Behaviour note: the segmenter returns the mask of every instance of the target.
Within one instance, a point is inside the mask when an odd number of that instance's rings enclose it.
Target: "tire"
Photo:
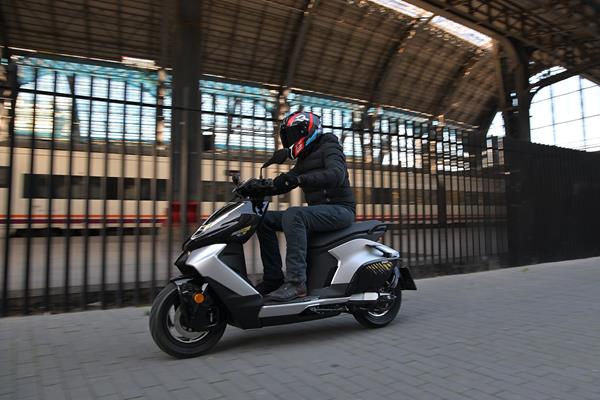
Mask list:
[[[381,328],[386,326],[394,320],[400,310],[401,304],[401,291],[399,287],[397,287],[394,293],[396,297],[392,305],[383,313],[378,313],[374,310],[358,309],[352,313],[355,319],[363,326],[367,328]]]
[[[223,310],[218,314],[223,318],[216,327],[209,331],[201,332],[190,331],[186,329],[184,334],[190,336],[190,338],[181,336],[175,337],[174,333],[178,333],[185,328],[181,323],[180,315],[177,311],[179,304],[179,299],[175,283],[169,283],[158,295],[154,301],[150,313],[149,326],[152,337],[155,342],[161,350],[170,355],[177,358],[186,358],[195,357],[206,353],[215,346],[222,336],[227,325]],[[197,334],[198,338],[191,338]]]

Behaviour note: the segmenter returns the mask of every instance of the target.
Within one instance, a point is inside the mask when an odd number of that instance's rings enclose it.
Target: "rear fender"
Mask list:
[[[401,285],[401,289],[404,290],[417,290],[416,284],[415,283],[412,277],[410,270],[407,266],[403,265],[400,266]]]

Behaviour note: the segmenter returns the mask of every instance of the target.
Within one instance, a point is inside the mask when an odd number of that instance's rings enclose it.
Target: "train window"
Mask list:
[[[9,167],[5,166],[0,166],[0,188],[8,188],[9,172]]]
[[[140,198],[146,200],[151,200],[152,198],[151,187],[151,183],[152,183],[151,179],[147,179],[143,178],[144,179],[140,179]]]
[[[118,195],[119,185],[119,178],[115,177],[107,177],[106,180],[106,199],[110,200],[114,200],[119,199]],[[100,199],[103,198],[101,194]],[[102,181],[101,184],[102,186]]]
[[[102,179],[101,177],[93,176],[94,177],[89,177],[89,196],[87,196],[91,199],[98,199],[102,198]],[[81,198],[85,198],[85,193],[83,193]]]
[[[415,190],[413,189],[407,189],[406,191],[407,195],[406,197],[408,201],[407,203],[406,200],[404,204],[414,204],[416,203],[415,198]]]
[[[136,179],[134,178],[124,178],[123,194],[123,198],[126,200],[136,200],[137,198],[137,194]]]
[[[48,188],[50,184],[50,175],[44,174],[25,174],[24,179],[23,198],[48,198]],[[53,189],[51,194],[53,199],[65,199],[69,198],[68,187],[69,181],[66,175],[53,175],[51,184]],[[72,176],[70,182],[72,199],[86,199],[86,182],[87,178],[84,176]],[[104,177],[91,176],[89,178],[88,199],[103,199]],[[119,190],[120,186],[119,177],[106,177],[106,200],[119,200]],[[123,183],[124,185],[123,200],[137,200],[137,191],[136,178],[125,178]],[[142,178],[140,181],[140,200],[152,200],[152,179]],[[166,180],[162,179],[157,179],[157,201],[166,201]]]
[[[49,175],[26,174],[24,177],[23,198],[48,198],[48,185]]]
[[[162,201],[168,200],[167,199],[167,180],[163,179],[158,179],[157,182],[157,200]]]
[[[85,177],[81,176],[72,176],[71,179],[71,197],[75,199],[80,199],[85,198]]]

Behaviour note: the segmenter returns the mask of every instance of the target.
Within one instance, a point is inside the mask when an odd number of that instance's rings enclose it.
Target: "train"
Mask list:
[[[14,235],[29,230],[43,230],[127,228],[159,228],[166,225],[170,206],[172,223],[180,223],[184,218],[179,198],[169,198],[170,160],[168,150],[155,151],[151,145],[145,145],[143,152],[82,148],[68,149],[63,146],[52,148],[48,145],[32,149],[27,146],[13,146],[12,183],[9,188],[8,179],[10,148],[5,144],[0,147],[0,220],[4,226],[9,221],[9,234]],[[504,220],[505,216],[503,175],[484,175],[474,170],[438,172],[435,168],[424,170],[381,165],[355,160],[348,157],[349,176],[357,198],[357,219],[378,219],[398,224],[454,224]],[[204,154],[201,164],[187,172],[200,176],[199,195],[188,198],[185,220],[198,223],[230,199],[232,187],[230,176],[238,172],[243,179],[258,175],[261,164],[269,156],[261,153],[241,159],[225,152]],[[300,189],[287,194],[277,197],[272,204],[277,210],[304,203]],[[271,166],[266,172],[266,177],[272,177],[289,166]],[[6,212],[10,195],[10,222]]]

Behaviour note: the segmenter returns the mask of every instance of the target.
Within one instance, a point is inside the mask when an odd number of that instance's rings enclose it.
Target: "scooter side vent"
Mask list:
[[[392,260],[382,259],[363,264],[356,272],[349,285],[347,294],[361,293],[366,292],[376,292],[386,285],[392,275],[394,270],[397,266],[397,260]]]

